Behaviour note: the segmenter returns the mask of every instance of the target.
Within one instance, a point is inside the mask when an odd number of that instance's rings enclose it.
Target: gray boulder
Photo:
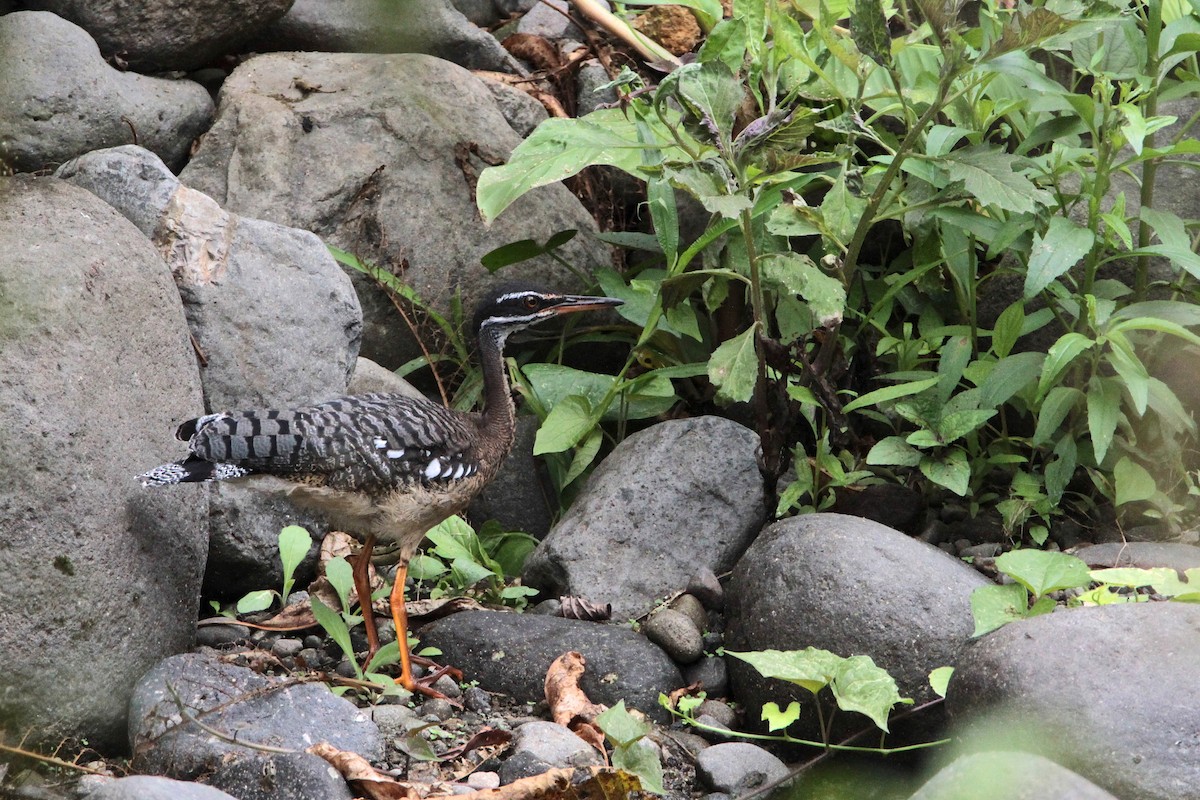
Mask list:
[[[519,779],[538,775],[551,769],[582,766],[604,766],[605,758],[596,748],[586,742],[567,727],[548,721],[537,720],[522,724],[514,731],[509,754],[501,766],[500,771],[501,783],[507,784]]]
[[[54,14],[38,11],[23,11],[0,16],[0,53],[5,54],[0,69],[0,158],[18,171],[34,171],[53,167],[89,150],[136,142],[154,152],[174,168],[181,166],[194,139],[211,123],[214,104],[204,87],[188,80],[168,80],[120,72],[105,63],[96,44],[83,29]]]
[[[510,695],[520,701],[543,701],[545,675],[552,662],[567,651],[578,651],[588,660],[581,686],[592,702],[614,705],[619,699],[657,719],[664,720],[667,712],[658,705],[658,696],[683,685],[678,669],[661,650],[627,627],[539,615],[481,611],[457,613],[423,627],[418,634],[422,645],[436,647],[444,653],[438,660],[462,669],[466,679],[476,681],[486,690]]]
[[[152,153],[140,148],[129,146],[90,153],[62,166],[57,175],[93,192],[129,218],[156,245],[174,274],[198,351],[207,409],[212,412],[240,407],[285,406],[322,400],[344,393],[355,364],[361,333],[361,311],[349,280],[333,260],[324,244],[312,233],[226,212],[207,196],[180,183]]]
[[[1200,547],[1193,545],[1174,542],[1167,543],[1149,542],[1131,542],[1127,543],[1109,543],[1093,545],[1078,548],[1072,553],[1084,561],[1090,568],[1131,567],[1143,568],[1170,567],[1182,573],[1189,569],[1200,567]]]
[[[462,148],[462,142],[475,143],[483,157],[501,159],[519,142],[482,82],[460,67],[425,55],[363,55],[316,53],[280,53],[256,57],[242,64],[225,82],[217,120],[182,175],[184,182],[210,195],[230,211],[313,231],[328,241],[399,275],[429,305],[448,318],[456,294],[469,310],[488,288],[514,276],[565,289],[583,288],[569,271],[546,256],[525,262],[492,277],[479,264],[480,257],[498,246],[522,239],[544,240],[564,228],[585,231],[558,252],[583,272],[609,262],[607,247],[585,235],[596,226],[581,204],[561,185],[544,187],[524,196],[487,229],[481,222],[474,204],[474,179],[486,164]],[[365,319],[363,355],[392,370],[421,353],[391,301],[370,280],[356,279]]]
[[[810,646],[831,651],[840,656],[867,655],[896,679],[901,694],[921,703],[935,698],[926,678],[933,668],[953,664],[974,628],[969,599],[973,589],[990,583],[964,563],[931,546],[871,520],[837,514],[817,513],[786,519],[767,527],[734,568],[728,589],[726,650],[801,650]],[[766,679],[741,659],[728,659],[733,696],[747,707],[747,719],[758,719],[761,706],[773,700],[783,707],[797,699],[805,706],[798,729],[811,738],[818,738],[811,693],[783,681]],[[865,717],[844,714],[839,716],[855,729],[869,723]]]
[[[706,788],[734,796],[740,796],[771,783],[776,783],[785,779],[789,773],[788,767],[778,758],[757,745],[744,742],[729,742],[714,745],[701,750],[696,757],[697,776]]]
[[[114,780],[109,780],[105,782],[83,795],[84,800],[238,800],[231,795],[207,785],[174,780],[155,776],[136,775]]]
[[[1114,796],[1077,774],[1046,758],[1032,753],[999,751],[976,753],[961,756],[939,771],[912,796],[909,800],[959,800],[964,797],[973,800],[1042,800],[1049,797],[1058,800],[1117,800]]]
[[[1200,763],[1194,755],[1200,744],[1200,669],[1200,607],[1186,603],[1164,602],[1114,605],[1073,609],[1011,623],[973,642],[960,654],[945,703],[956,730],[976,729],[990,747],[1035,752],[1057,761],[1117,796],[1153,800],[1200,798]]]
[[[735,564],[761,526],[765,514],[761,476],[756,465],[757,438],[748,428],[716,416],[664,422],[626,438],[596,469],[571,508],[527,560],[523,581],[550,596],[573,595],[612,605],[615,618],[638,617],[649,611],[657,599],[683,589],[700,567],[724,573]]]
[[[393,0],[385,4],[374,0],[296,0],[288,12],[261,32],[252,44],[259,51],[305,51],[371,53],[422,53],[451,61],[469,69],[520,72],[518,64],[495,38],[474,24],[448,0]]]
[[[319,683],[292,684],[201,654],[184,654],[164,660],[141,678],[130,704],[130,738],[134,765],[139,771],[179,778],[193,778],[203,775],[210,784],[243,800],[268,800],[272,798],[347,798],[351,796],[342,779],[319,757],[305,753],[304,749],[323,740],[339,749],[352,751],[372,760],[382,756],[382,741],[377,727],[367,714]],[[253,748],[253,744],[296,751],[287,754]],[[229,740],[213,736],[211,729],[228,734]]]
[[[72,21],[89,32],[106,56],[118,58],[133,69],[143,72],[195,69],[222,55],[233,52],[261,27],[282,15],[293,2],[288,0],[30,0],[28,6],[53,12]]]
[[[172,455],[173,445],[163,435],[179,416],[202,412],[199,382],[177,292],[160,257],[133,225],[91,194],[56,179],[0,178],[0,405],[0,550],[0,725],[31,741],[57,743],[66,738],[83,738],[102,752],[123,748],[127,704],[137,676],[163,657],[191,647],[205,562],[207,495],[201,488],[184,489],[177,499],[144,490],[132,476]]]

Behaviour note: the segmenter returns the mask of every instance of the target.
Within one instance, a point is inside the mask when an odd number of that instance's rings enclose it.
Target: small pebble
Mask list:
[[[439,698],[429,698],[417,709],[417,713],[424,719],[428,721],[442,722],[452,717],[455,710],[453,705],[447,700]]]
[[[309,647],[304,647],[295,657],[296,663],[308,668],[313,669],[319,668],[326,660],[323,656],[321,650]]]
[[[719,720],[707,714],[701,714],[696,716],[696,722],[707,727],[703,728],[696,728],[697,733],[706,739],[713,742],[724,742],[733,740],[732,731],[728,734],[721,733],[721,730],[731,730]]]
[[[550,616],[556,616],[560,615],[562,606],[561,601],[555,598],[551,598],[538,603],[530,609],[531,613]]]
[[[709,621],[707,612],[699,600],[693,595],[684,592],[669,603],[668,608],[684,614],[690,618],[697,629],[703,632],[709,630]]]
[[[272,645],[271,652],[278,657],[285,658],[296,656],[303,650],[304,645],[301,640],[293,638],[279,638]]]
[[[724,590],[718,578],[712,570],[706,568],[699,571],[689,579],[686,589],[687,593],[696,597],[706,608],[718,611],[724,607]]]
[[[1001,545],[997,543],[984,543],[966,547],[959,551],[959,556],[963,558],[993,558],[999,555],[1002,549]]]
[[[732,707],[726,703],[711,699],[706,699],[696,710],[697,717],[706,716],[712,717],[720,723],[722,727],[732,729],[736,721],[736,713]]]
[[[201,646],[216,647],[246,640],[250,634],[250,629],[246,626],[235,624],[227,625],[206,625],[198,627],[196,635],[196,645]]]
[[[355,665],[348,660],[342,660],[337,665],[334,671],[341,677],[354,678],[357,676]]]
[[[688,616],[680,612],[665,607],[651,615],[641,628],[649,640],[658,645],[674,660],[682,664],[691,664],[703,656],[703,639],[699,630]]]
[[[463,700],[465,708],[476,713],[485,714],[492,710],[492,706],[491,699],[487,692],[477,686],[471,686],[466,689],[463,695]]]
[[[285,606],[289,606],[308,601],[309,599],[309,594],[307,591],[299,590],[291,593],[288,597]]]
[[[324,646],[325,641],[323,637],[311,634],[303,638],[303,643],[305,648],[320,649]]]
[[[727,666],[724,659],[719,657],[705,657],[685,667],[683,671],[686,684],[699,683],[709,697],[717,697],[726,696],[728,689],[728,675]]]
[[[475,790],[481,790],[494,789],[500,787],[500,775],[496,772],[482,771],[474,772],[467,776],[466,781],[467,786]]]
[[[449,698],[456,699],[462,697],[462,691],[457,682],[448,675],[443,675],[433,683],[433,688]]]

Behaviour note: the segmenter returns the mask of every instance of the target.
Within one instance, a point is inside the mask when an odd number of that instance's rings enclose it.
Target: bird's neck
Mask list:
[[[515,405],[513,401],[503,358],[503,350],[506,337],[502,331],[484,329],[480,334],[478,345],[480,364],[483,376],[483,397],[482,426],[499,442],[503,443],[505,454],[511,445],[515,429]]]

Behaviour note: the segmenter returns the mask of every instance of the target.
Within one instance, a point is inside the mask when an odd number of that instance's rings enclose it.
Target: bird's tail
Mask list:
[[[182,461],[163,464],[137,476],[144,487],[234,479],[250,475],[250,470],[232,464],[211,462],[192,456]]]

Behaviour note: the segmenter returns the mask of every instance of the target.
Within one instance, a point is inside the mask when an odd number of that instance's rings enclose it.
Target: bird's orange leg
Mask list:
[[[368,651],[364,663],[364,667],[369,664],[380,647],[378,633],[372,607],[370,581],[369,577],[371,556],[374,544],[374,536],[368,535],[363,544],[358,557],[353,564],[352,577],[364,621],[364,625],[368,641]]]
[[[401,674],[395,681],[410,692],[424,694],[431,697],[449,699],[444,695],[429,685],[443,674],[454,673],[461,674],[451,668],[442,668],[418,681],[412,675],[412,658],[408,644],[408,620],[404,597],[404,587],[407,575],[408,561],[403,559],[397,566],[389,601],[396,632],[401,664]]]

